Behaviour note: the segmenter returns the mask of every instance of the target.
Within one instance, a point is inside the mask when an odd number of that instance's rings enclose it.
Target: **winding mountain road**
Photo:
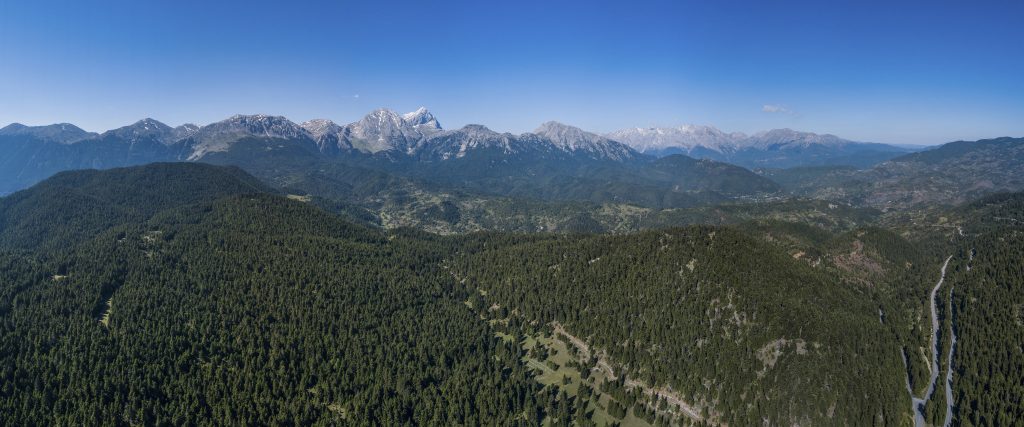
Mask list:
[[[953,360],[953,356],[957,342],[957,337],[953,326],[952,317],[950,323],[951,345],[947,358],[947,369],[945,393],[947,406],[944,427],[950,427],[952,419],[953,397],[952,393],[953,381],[953,371],[952,366]],[[950,286],[948,305],[950,307],[950,311],[952,314],[952,300],[953,286]]]
[[[931,338],[932,362],[930,366],[931,373],[928,387],[924,394],[919,398],[914,396],[909,381],[909,376],[907,383],[911,396],[912,402],[912,410],[914,414],[914,423],[915,427],[924,427],[925,423],[923,409],[925,403],[928,398],[934,391],[938,377],[939,369],[939,355],[937,341],[939,324],[938,320],[936,299],[938,291],[944,282],[947,267],[952,257],[952,254],[945,261],[941,269],[940,279],[930,293],[931,310],[932,334]],[[951,416],[952,406],[952,399],[950,387],[947,387],[947,411],[946,424],[948,427]],[[947,375],[947,383],[951,385],[951,373]],[[949,361],[952,362],[952,348]],[[954,336],[954,346],[956,341]]]

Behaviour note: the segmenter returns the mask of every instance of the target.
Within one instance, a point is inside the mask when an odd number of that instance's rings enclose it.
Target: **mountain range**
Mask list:
[[[99,169],[171,161],[192,161],[238,166],[266,181],[315,195],[349,198],[358,187],[362,206],[406,203],[411,195],[418,200],[476,197],[559,202],[615,203],[654,209],[687,208],[733,201],[758,200],[794,195],[884,209],[912,207],[923,202],[961,203],[985,193],[1024,188],[1024,173],[1018,172],[1021,155],[1016,139],[995,140],[976,143],[958,142],[919,152],[890,145],[855,142],[834,136],[779,129],[749,135],[723,132],[711,126],[683,126],[675,128],[633,128],[601,135],[554,121],[545,122],[532,132],[517,134],[497,132],[477,124],[447,131],[430,111],[423,108],[404,114],[381,108],[355,122],[342,125],[323,118],[298,124],[278,115],[237,115],[202,127],[191,124],[172,127],[150,118],[96,135],[67,123],[32,127],[14,123],[0,130],[0,195],[20,190],[62,170]],[[945,190],[920,188],[948,179]]]
[[[866,168],[895,157],[914,151],[910,148],[884,144],[851,141],[829,134],[818,134],[787,129],[776,129],[749,135],[737,132],[727,133],[711,126],[685,125],[672,128],[630,128],[608,133],[607,137],[628,144],[640,152],[656,156],[679,154],[728,162],[751,168],[786,168],[802,166],[845,165]]]
[[[326,119],[317,119],[298,124],[280,116],[262,115],[238,115],[202,127],[190,124],[172,127],[150,118],[99,134],[87,132],[68,123],[43,126],[27,126],[15,123],[0,129],[0,146],[7,154],[0,164],[0,194],[16,191],[62,170],[124,166],[155,161],[200,161],[212,154],[230,151],[236,142],[245,138],[272,138],[284,140],[303,149],[313,149],[325,157],[342,156],[386,163],[402,163],[401,169],[408,169],[410,162],[430,164],[473,158],[492,163],[526,161],[569,163],[614,162],[624,164],[649,161],[668,154],[679,153],[746,166],[764,166],[815,165],[823,160],[834,162],[876,145],[849,142],[830,135],[822,136],[785,130],[770,131],[753,137],[723,133],[711,127],[683,127],[675,129],[631,129],[603,136],[556,122],[544,123],[533,132],[518,135],[496,132],[480,125],[470,125],[454,130],[445,130],[435,116],[424,108],[405,114],[379,108],[356,122],[340,125]],[[900,154],[902,149],[882,145],[886,153]],[[859,166],[876,161],[858,159],[848,163]]]
[[[845,167],[805,167],[782,170],[758,170],[761,174],[780,184],[793,194],[820,199],[836,200],[855,205],[898,210],[915,209],[937,204],[957,205],[977,199],[986,194],[1024,190],[1024,138],[1003,137],[973,141],[956,141],[930,149],[897,157],[869,169],[860,169]]]
[[[767,155],[760,161],[742,160],[752,152],[798,152],[805,150],[831,151],[824,161],[833,162],[850,152],[881,151],[898,155],[912,150],[891,145],[854,142],[828,134],[822,135],[785,129],[775,129],[748,136],[742,133],[725,133],[712,126],[687,125],[674,128],[631,128],[600,135],[553,121],[546,122],[531,133],[516,135],[492,132],[480,125],[469,125],[461,129],[461,137],[468,139],[466,144],[451,145],[453,131],[445,131],[436,117],[423,107],[403,115],[387,109],[377,109],[356,122],[340,125],[328,119],[315,119],[297,124],[281,116],[261,115],[237,115],[203,127],[187,124],[174,128],[148,117],[131,125],[98,134],[85,131],[71,124],[65,123],[43,126],[27,126],[16,123],[0,129],[0,137],[29,139],[66,145],[104,138],[116,138],[129,144],[157,142],[163,145],[184,144],[190,160],[200,159],[208,153],[227,150],[231,142],[246,136],[271,137],[285,139],[309,138],[325,153],[356,151],[364,153],[398,152],[435,159],[459,157],[472,148],[502,146],[511,152],[528,149],[517,140],[542,146],[541,151],[553,148],[563,152],[578,153],[598,159],[629,160],[644,154],[660,157],[672,154],[685,154],[700,158],[722,157],[716,160],[738,159],[761,166],[784,167],[818,165],[822,160],[799,155],[787,157],[780,163],[770,163]],[[862,159],[853,163],[872,162]]]
[[[11,194],[0,198],[0,317],[13,327],[0,328],[2,365],[15,367],[0,382],[12,397],[0,400],[0,413],[33,424],[89,424],[102,414],[120,414],[125,423],[256,424],[269,417],[296,424],[546,425],[569,420],[582,425],[756,425],[910,425],[916,415],[937,426],[944,420],[991,420],[997,426],[1018,418],[1019,352],[991,352],[993,342],[1021,348],[1021,222],[1024,193],[991,194],[1024,190],[1024,138],[958,141],[865,166],[827,163],[849,154],[868,164],[865,144],[783,130],[742,138],[741,142],[693,144],[687,154],[642,152],[617,136],[604,136],[552,121],[517,136],[474,125],[446,131],[432,114],[422,109],[405,115],[381,109],[348,126],[319,119],[297,124],[277,115],[240,115],[209,125],[171,127],[150,119],[95,135],[67,123],[35,128],[15,124],[0,130],[0,181]],[[746,167],[700,155],[702,151],[727,156],[806,162],[794,168]]]

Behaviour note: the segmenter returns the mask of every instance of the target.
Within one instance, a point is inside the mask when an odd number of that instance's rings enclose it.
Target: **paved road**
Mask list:
[[[914,397],[911,390],[912,406],[914,414],[914,421],[915,427],[924,427],[925,424],[923,411],[923,407],[927,398],[933,393],[938,377],[939,368],[938,359],[938,347],[936,341],[939,327],[936,298],[938,290],[943,284],[948,264],[952,257],[950,255],[943,264],[939,281],[930,293],[932,330],[932,334],[930,342],[932,351],[932,362],[930,367],[931,373],[928,388],[921,398]],[[947,413],[951,410],[951,406],[947,406]],[[908,378],[908,391],[910,388]]]
[[[950,332],[952,340],[947,362],[946,388],[945,392],[947,405],[944,427],[950,427],[952,419],[953,398],[952,393],[953,381],[952,370],[953,356],[957,340],[957,339],[951,318],[950,327]],[[949,294],[948,305],[952,309],[952,297],[953,287],[951,286]]]

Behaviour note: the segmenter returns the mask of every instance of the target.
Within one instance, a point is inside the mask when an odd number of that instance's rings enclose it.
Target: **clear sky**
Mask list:
[[[426,105],[448,129],[478,122],[500,131],[522,132],[553,119],[602,133],[624,127],[711,124],[728,131],[748,132],[783,127],[836,134],[851,139],[892,143],[928,144],[1024,133],[1024,2],[970,1],[666,1],[321,1],[248,1],[116,0],[102,1],[0,0],[0,124],[70,122],[96,132],[152,117],[174,126],[186,122],[205,124],[238,113],[276,113],[297,121],[322,117],[346,124],[381,106],[405,112]]]

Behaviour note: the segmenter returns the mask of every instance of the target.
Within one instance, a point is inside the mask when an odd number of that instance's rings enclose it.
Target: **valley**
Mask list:
[[[549,121],[534,133],[511,135],[473,126],[447,132],[423,109],[402,116],[382,109],[348,127],[322,121],[298,125],[275,116],[237,116],[217,124],[174,129],[150,120],[99,136],[72,132],[57,150],[123,150],[122,140],[144,152],[148,143],[156,151],[118,162],[164,161],[140,166],[61,172],[0,199],[0,260],[10,266],[0,301],[8,346],[6,388],[42,390],[42,394],[16,394],[2,402],[4,412],[39,423],[85,423],[96,410],[124,413],[129,423],[187,422],[208,419],[237,424],[275,416],[305,424],[719,425],[800,424],[956,425],[965,420],[993,420],[988,406],[961,404],[978,398],[980,361],[1004,362],[982,352],[965,293],[977,292],[974,250],[968,260],[960,246],[986,247],[982,240],[1017,228],[1019,193],[987,195],[976,186],[877,203],[878,194],[897,194],[907,178],[873,179],[893,171],[924,180],[949,163],[1002,155],[985,166],[1002,184],[990,190],[1016,190],[1017,139],[979,143],[977,150],[944,147],[895,157],[870,167],[816,166],[753,171],[724,162],[678,155],[648,156],[605,137]],[[79,399],[102,372],[113,400]],[[97,372],[51,363],[68,358],[105,367]],[[57,411],[37,411],[57,400],[65,402]],[[932,164],[918,172],[907,165]]]
[[[1024,36],[1024,2],[760,1],[641,0],[637,1],[141,1],[0,1],[0,426],[707,427],[1024,427]]]

